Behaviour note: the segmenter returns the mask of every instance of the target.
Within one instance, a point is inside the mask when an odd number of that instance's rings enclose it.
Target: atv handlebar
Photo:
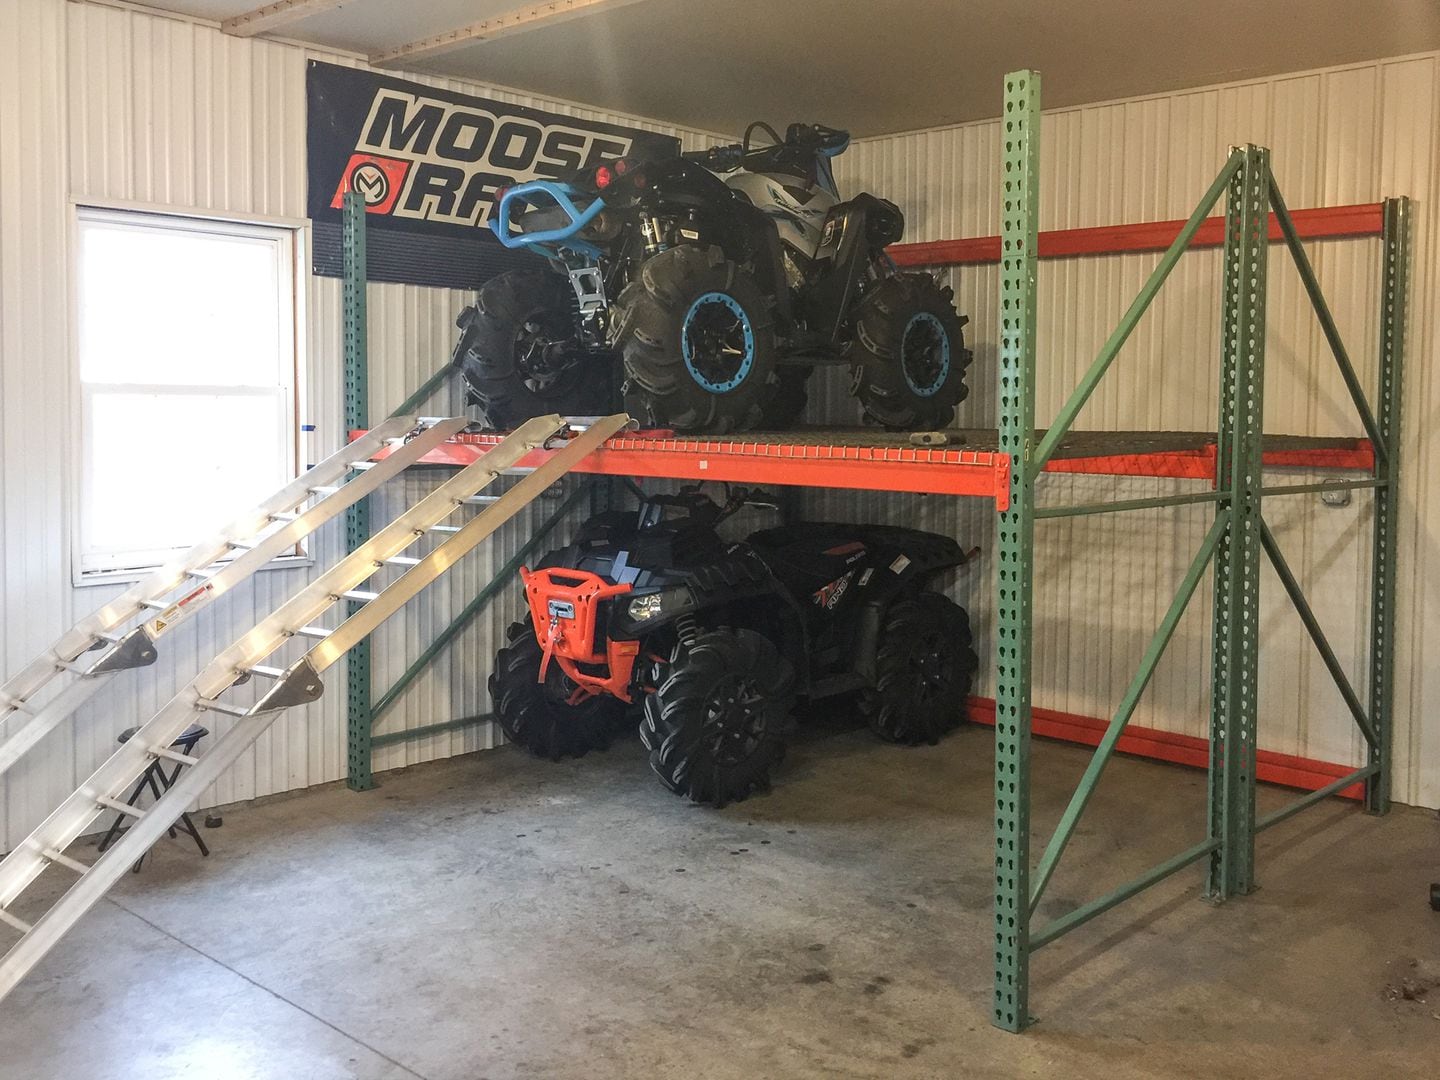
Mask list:
[[[758,121],[749,125],[741,142],[714,146],[704,150],[687,152],[681,155],[686,160],[697,162],[716,172],[730,172],[742,167],[752,171],[761,171],[788,164],[804,164],[816,155],[831,158],[843,153],[851,141],[848,132],[818,124],[791,123],[783,141],[768,124]],[[770,145],[752,148],[751,135],[758,128],[763,129],[775,141]]]

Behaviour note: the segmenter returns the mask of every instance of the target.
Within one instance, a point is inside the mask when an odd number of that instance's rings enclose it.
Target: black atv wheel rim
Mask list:
[[[541,694],[551,708],[576,709],[586,707],[593,699],[588,697],[572,704],[571,699],[580,687],[553,659],[546,672],[544,681],[541,687]]]
[[[901,354],[902,373],[910,390],[922,397],[933,397],[943,386],[950,372],[951,361],[949,337],[941,320],[934,314],[922,311],[913,315],[908,322],[902,339]]]
[[[710,393],[720,394],[732,391],[743,383],[755,363],[755,336],[750,318],[738,301],[726,293],[713,291],[702,294],[691,304],[684,317],[681,329],[682,352],[685,365],[695,382]]]
[[[703,729],[702,744],[715,763],[723,767],[735,767],[748,760],[760,746],[766,733],[766,725],[763,696],[754,683],[740,676],[731,675],[719,682],[709,696]]]
[[[955,681],[956,658],[948,642],[941,634],[932,633],[921,636],[909,657],[910,681],[914,704],[921,706],[928,706],[937,702],[942,702],[951,695]]]

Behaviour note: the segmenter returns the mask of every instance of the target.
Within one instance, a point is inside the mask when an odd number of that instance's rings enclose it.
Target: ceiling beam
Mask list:
[[[435,56],[482,41],[488,41],[550,26],[584,16],[622,8],[641,0],[547,0],[547,2],[533,2],[511,11],[472,23],[454,30],[387,49],[370,56],[369,61],[374,67],[395,67],[421,59]]]
[[[270,32],[279,27],[314,14],[340,7],[345,0],[276,0],[250,11],[222,20],[221,29],[224,33],[244,37],[250,37]]]

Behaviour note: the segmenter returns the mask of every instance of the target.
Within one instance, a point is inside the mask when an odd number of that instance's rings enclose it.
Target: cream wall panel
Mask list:
[[[0,667],[13,672],[73,621],[118,593],[118,587],[72,587],[67,520],[74,430],[69,342],[70,200],[113,200],[295,219],[305,217],[305,76],[307,60],[355,61],[273,42],[225,36],[210,26],[108,6],[52,0],[8,0],[0,6],[0,438],[5,453],[0,468]],[[308,580],[309,570],[266,571],[166,642],[160,663],[145,672],[122,674],[100,704],[84,710],[0,781],[0,851],[19,840],[113,750],[116,733],[149,717],[212,656]],[[463,292],[379,284],[370,290],[372,416],[383,416],[448,360]],[[342,668],[319,703],[283,716],[204,799],[209,805],[335,780],[346,773]],[[383,731],[416,727],[490,710],[483,683],[495,642],[518,609],[512,595],[467,630],[382,722]],[[550,511],[539,503],[528,520],[502,531],[499,541],[427,591],[376,639],[375,676],[378,695]],[[342,438],[339,282],[303,275],[305,420],[318,428],[300,444],[305,461],[329,454]],[[481,725],[378,751],[376,768],[388,768],[492,745],[496,735]],[[692,148],[708,141],[704,134],[455,81],[421,78],[432,85],[677,134]],[[336,525],[315,542],[316,562],[326,566],[342,553]],[[460,411],[458,390],[425,405],[428,415]],[[423,478],[405,482],[412,498],[433,481]],[[223,448],[178,447],[177,452],[223,452]]]

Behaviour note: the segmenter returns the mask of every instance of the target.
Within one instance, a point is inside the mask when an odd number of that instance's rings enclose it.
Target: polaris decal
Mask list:
[[[856,571],[852,569],[836,580],[824,586],[812,596],[814,603],[828,610],[833,610],[838,604],[845,593]]]
[[[416,235],[402,257],[420,265],[412,278],[375,268],[397,246],[372,235],[371,279],[433,284],[437,271],[422,264],[457,256],[493,274],[506,254],[486,227],[493,212],[496,190],[532,179],[551,179],[632,153],[658,157],[678,153],[678,139],[621,126],[588,121],[431,87],[354,68],[311,62],[307,79],[309,215],[316,223],[316,272],[333,272],[339,252],[318,250],[338,240],[338,226],[344,193],[352,190],[362,195],[372,228]],[[465,287],[474,288],[481,281],[467,276]],[[451,240],[449,247],[432,242],[442,237]]]

